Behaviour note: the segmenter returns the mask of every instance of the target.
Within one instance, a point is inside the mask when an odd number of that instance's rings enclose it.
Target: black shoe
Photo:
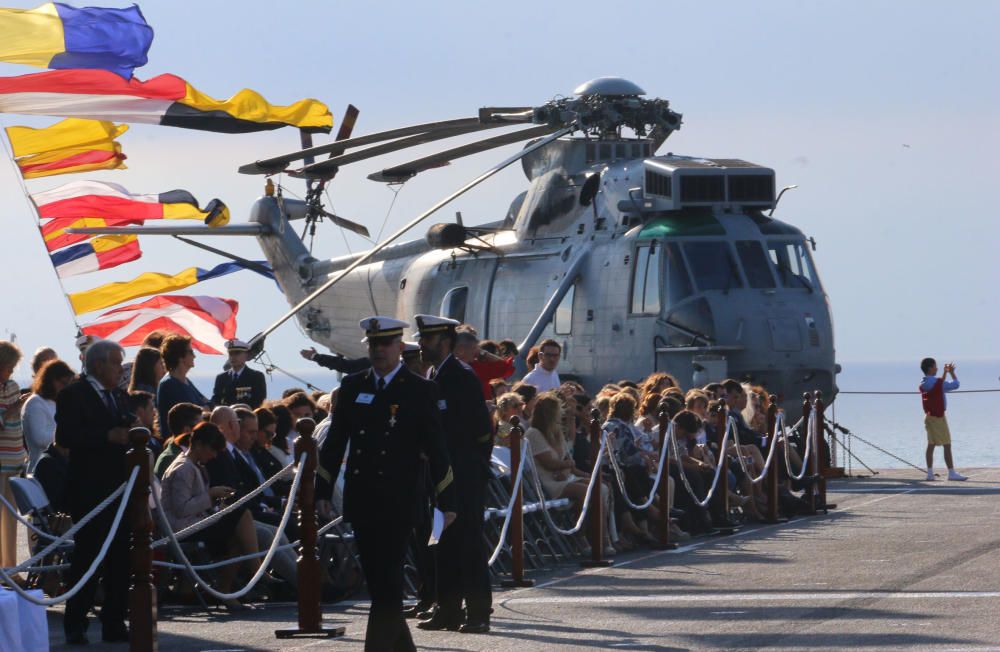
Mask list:
[[[88,645],[89,641],[85,633],[85,632],[79,631],[74,632],[67,632],[65,635],[66,645],[73,646],[81,646]]]
[[[126,642],[130,641],[128,628],[123,625],[119,627],[106,628],[102,630],[102,640],[109,643],[118,642]]]
[[[461,615],[453,616],[446,615],[439,608],[430,619],[418,623],[417,628],[432,631],[448,630],[453,631],[459,631],[463,624],[463,619]]]
[[[671,508],[669,512],[669,517],[672,519],[679,519],[684,517],[687,511],[682,509],[676,508]]]
[[[409,619],[417,618],[423,620],[433,617],[432,604],[418,602],[417,604],[403,610],[403,614],[404,618]],[[428,614],[422,617],[421,614]]]
[[[468,634],[482,634],[490,632],[490,624],[488,620],[484,620],[482,621],[470,621],[460,627],[458,632]]]
[[[436,610],[434,606],[424,611],[418,613],[415,617],[418,620],[427,620],[433,618]]]

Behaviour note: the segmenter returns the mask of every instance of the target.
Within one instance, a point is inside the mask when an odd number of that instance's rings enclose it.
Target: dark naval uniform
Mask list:
[[[439,387],[441,412],[454,474],[458,499],[456,521],[443,533],[437,548],[438,566],[438,601],[442,620],[460,620],[462,603],[464,597],[468,623],[488,623],[492,604],[491,583],[483,534],[483,518],[493,441],[491,423],[478,378],[469,366],[449,355],[431,378]]]
[[[226,371],[218,375],[215,380],[211,402],[216,405],[233,405],[239,403],[245,403],[253,409],[259,408],[266,398],[266,378],[264,373],[245,366],[238,375],[231,371]]]
[[[329,500],[345,454],[347,459],[344,481],[344,518],[353,525],[362,565],[372,600],[366,635],[366,650],[415,650],[402,613],[403,589],[403,563],[411,532],[420,510],[418,498],[422,493],[421,452],[428,458],[439,509],[453,512],[454,484],[442,427],[436,386],[401,366],[381,390],[373,369],[351,374],[343,379],[329,432],[320,451],[317,481],[317,499]]]

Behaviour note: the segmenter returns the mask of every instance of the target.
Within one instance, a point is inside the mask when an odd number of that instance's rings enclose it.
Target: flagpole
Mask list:
[[[43,249],[48,252],[44,238],[41,233],[40,215],[27,187],[24,179],[16,162],[13,150],[13,146],[10,142],[6,129],[8,125],[6,120],[0,119],[0,124],[4,129],[4,138],[0,139],[3,143],[4,149],[14,170],[14,174],[19,184],[27,202],[31,213],[34,217],[36,226],[35,230],[41,240]],[[82,331],[77,319],[65,287],[54,265],[51,266],[65,301],[78,334]],[[47,254],[51,265],[51,257]]]

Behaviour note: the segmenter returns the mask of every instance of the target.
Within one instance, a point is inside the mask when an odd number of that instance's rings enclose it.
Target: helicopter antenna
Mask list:
[[[773,205],[768,214],[768,218],[769,217],[773,216],[773,213],[785,192],[791,190],[798,188],[797,184],[793,184],[784,187],[779,193]]]
[[[376,246],[361,256],[302,300],[264,330],[253,337],[250,342],[250,353],[253,358],[262,351],[266,336],[275,330],[338,282],[418,224],[457,198],[517,161],[563,136],[574,132],[578,127],[575,120],[568,125],[529,145],[515,154],[494,166],[440,201],[405,225]]]

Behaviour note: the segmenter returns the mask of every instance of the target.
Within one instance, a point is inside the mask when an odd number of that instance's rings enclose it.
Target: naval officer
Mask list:
[[[371,368],[344,377],[329,431],[320,451],[317,475],[317,509],[324,517],[330,516],[333,488],[346,452],[343,517],[352,524],[371,600],[365,643],[365,651],[416,650],[402,614],[404,556],[419,509],[418,499],[422,493],[421,454],[427,457],[439,507],[445,514],[445,527],[456,517],[452,509],[455,488],[438,405],[437,386],[407,369],[401,362],[402,332],[407,323],[378,315],[359,322],[365,332]]]
[[[264,373],[247,367],[249,345],[240,339],[230,339],[223,344],[227,350],[229,359],[229,369],[218,375],[215,380],[211,402],[215,405],[232,405],[240,403],[247,404],[253,409],[260,407],[266,398],[266,378]]]
[[[421,352],[425,362],[431,365],[430,377],[439,387],[441,412],[457,490],[457,517],[453,526],[442,535],[437,546],[438,567],[438,609],[431,618],[418,624],[418,628],[433,630],[450,629],[470,633],[485,633],[489,631],[491,607],[491,581],[482,531],[493,436],[492,426],[479,380],[471,368],[453,356],[458,321],[430,315],[416,315],[415,320]],[[463,624],[462,600],[467,606]]]

